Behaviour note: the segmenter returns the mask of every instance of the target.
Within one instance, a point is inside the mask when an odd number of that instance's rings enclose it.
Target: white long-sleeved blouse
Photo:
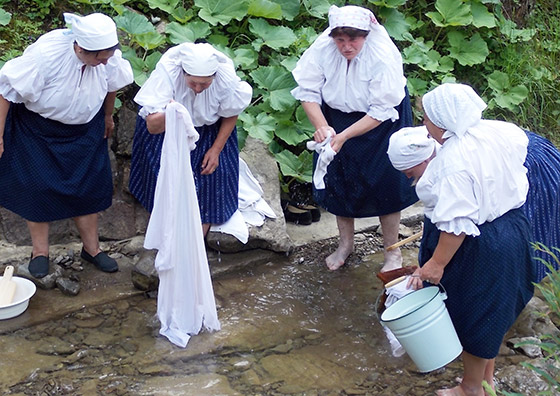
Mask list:
[[[155,69],[134,98],[135,102],[142,106],[139,115],[144,118],[151,113],[164,112],[166,107],[170,100],[174,100],[182,104],[190,113],[195,126],[212,125],[221,117],[230,117],[238,115],[249,105],[252,95],[252,89],[250,85],[239,78],[236,74],[231,60],[220,63],[212,84],[206,89],[198,94],[188,87],[181,63],[181,44],[170,49],[162,56]]]
[[[439,230],[457,235],[461,233],[472,236],[478,236],[480,232],[477,226],[495,219],[513,209],[521,207],[525,202],[529,186],[524,162],[527,154],[528,139],[524,131],[512,124],[500,121],[482,120],[476,126],[472,127],[461,137],[454,135],[446,140],[434,159],[430,162],[416,186],[417,194],[424,204],[425,214]]]
[[[348,60],[340,53],[332,38],[328,35],[329,29],[322,33],[310,47],[303,54],[292,73],[299,86],[291,91],[293,96],[300,101],[320,103],[324,102],[331,107],[344,112],[363,112],[375,119],[382,121],[389,119],[394,120],[400,118],[394,107],[400,104],[405,95],[406,78],[404,77],[401,55],[383,27],[378,24],[374,30],[370,31],[360,53],[348,64]]]
[[[57,29],[43,35],[34,43],[27,48],[22,55],[7,62],[0,71],[0,94],[7,100],[14,103],[24,103],[28,109],[46,118],[73,125],[87,123],[95,116],[102,106],[108,92],[113,92],[133,82],[132,69],[128,61],[122,58],[120,50],[116,50],[106,65],[87,66],[82,70],[84,63],[78,59],[73,49],[74,37],[69,29]]]

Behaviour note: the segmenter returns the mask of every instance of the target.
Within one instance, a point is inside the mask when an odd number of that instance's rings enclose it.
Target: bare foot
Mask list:
[[[384,264],[380,272],[384,272],[396,269],[402,267],[402,257],[400,249],[396,249],[384,252]]]
[[[335,252],[334,252],[326,258],[326,264],[329,270],[334,271],[338,269],[344,265],[345,261],[348,257],[353,251],[353,246],[347,248],[340,245]]]
[[[436,395],[441,396],[466,396],[461,387],[462,386],[456,386],[456,387],[448,389],[441,389],[437,391],[436,390]]]

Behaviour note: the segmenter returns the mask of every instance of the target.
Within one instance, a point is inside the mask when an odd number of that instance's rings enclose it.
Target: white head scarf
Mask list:
[[[328,15],[329,23],[329,27],[331,30],[338,27],[350,27],[368,31],[372,30],[372,26],[378,24],[378,23],[373,13],[368,9],[356,6],[349,6],[339,7],[332,5],[329,9]]]
[[[456,135],[462,137],[469,128],[475,126],[482,119],[482,111],[486,108],[486,104],[476,93],[470,86],[462,84],[445,83],[437,87],[423,96],[422,103],[425,112],[429,119],[437,126],[446,130],[442,138],[447,138]]]
[[[192,43],[186,43],[181,46],[180,56],[181,64],[184,71],[190,75],[201,77],[206,77],[214,75],[218,69],[220,63],[224,63],[231,60],[220,52],[216,50],[209,43],[200,43],[196,44]]]
[[[434,139],[428,137],[428,131],[424,125],[419,127],[411,127],[403,128],[392,134],[389,140],[389,144],[387,153],[394,168],[401,171],[407,170],[418,165],[430,157],[436,148],[436,143]]]
[[[114,21],[109,17],[100,13],[95,13],[85,16],[81,16],[69,13],[64,13],[64,18],[66,23],[71,25],[70,31],[75,35],[75,40],[79,46],[86,50],[95,51],[111,48],[118,44],[117,30]]]

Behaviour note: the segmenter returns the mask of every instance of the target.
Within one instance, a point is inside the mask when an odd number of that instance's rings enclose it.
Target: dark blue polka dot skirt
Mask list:
[[[549,248],[556,247],[560,248],[560,153],[550,141],[534,133],[527,131],[529,141],[527,158],[525,164],[528,170],[529,190],[526,203],[522,207],[530,223],[533,235],[533,241],[540,242]],[[548,272],[547,266],[538,259],[535,282],[540,282]],[[557,263],[547,254],[538,250],[533,252],[534,256],[538,257],[552,264],[558,269]]]
[[[113,188],[107,141],[103,136],[105,128],[104,113],[103,109],[87,124],[69,125],[45,118],[36,113],[30,111],[22,104],[11,104],[6,123],[4,138],[4,152],[0,160],[0,205],[30,221],[37,222],[47,222],[95,213],[106,209],[111,205]]]
[[[412,115],[408,92],[400,105],[396,107],[400,117],[394,122],[387,120],[372,130],[362,135],[347,140],[341,149],[328,166],[327,173],[324,178],[325,184],[325,189],[318,190],[313,188],[314,200],[329,212],[338,216],[354,218],[378,216],[397,212],[409,206],[418,201],[415,190],[411,185],[411,181],[401,172],[396,170],[392,165],[387,154],[389,139],[393,132],[405,127],[412,126]],[[322,109],[328,123],[338,134],[361,118],[366,114],[360,112],[346,113],[331,108],[324,103]],[[315,152],[314,157],[314,167],[318,158]]]
[[[491,359],[497,356],[501,344],[505,335],[532,296],[534,290],[533,283],[536,267],[531,255],[530,239],[531,235],[528,221],[521,209],[515,209],[492,221],[478,226],[481,233],[478,237],[467,236],[459,249],[445,268],[441,283],[447,291],[448,297],[445,303],[464,350],[469,353],[480,358]],[[420,265],[425,264],[432,256],[439,239],[440,230],[425,216],[424,231],[419,254]]]
[[[238,208],[239,157],[236,128],[230,135],[219,157],[219,165],[215,172],[210,175],[201,175],[201,165],[205,154],[215,141],[219,131],[220,121],[212,125],[196,127],[200,137],[196,143],[196,147],[191,153],[191,162],[202,223],[207,224],[221,224],[227,221]],[[129,188],[131,192],[146,209],[151,212],[154,204],[155,187],[160,166],[160,160],[164,134],[153,135],[148,132],[145,120],[138,116],[134,135]]]

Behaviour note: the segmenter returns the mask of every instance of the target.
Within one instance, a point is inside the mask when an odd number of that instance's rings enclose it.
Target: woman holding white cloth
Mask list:
[[[379,216],[382,227],[385,248],[397,242],[401,210],[418,201],[414,190],[403,175],[392,167],[386,155],[389,136],[398,129],[412,125],[412,116],[400,53],[371,11],[365,8],[354,6],[337,7],[332,5],[329,11],[329,26],[304,53],[293,71],[293,75],[298,85],[292,92],[293,96],[300,101],[309,119],[316,129],[314,140],[320,143],[335,132],[330,144],[337,154],[329,164],[324,178],[325,189],[314,188],[314,200],[328,211],[336,215],[340,238],[339,248],[326,259],[326,265],[331,271],[340,268],[353,250],[354,218]],[[383,271],[401,267],[402,261],[399,249],[385,252]]]
[[[148,211],[152,210],[155,187],[158,173],[165,126],[165,107],[171,101],[177,101],[187,109],[200,136],[195,149],[191,153],[191,162],[197,191],[204,236],[212,224],[224,224],[238,208],[239,158],[236,128],[237,116],[249,105],[252,95],[252,88],[237,77],[232,60],[206,43],[185,43],[171,48],[162,56],[155,69],[137,94],[134,100],[141,106],[134,136],[130,183],[130,191]]]

